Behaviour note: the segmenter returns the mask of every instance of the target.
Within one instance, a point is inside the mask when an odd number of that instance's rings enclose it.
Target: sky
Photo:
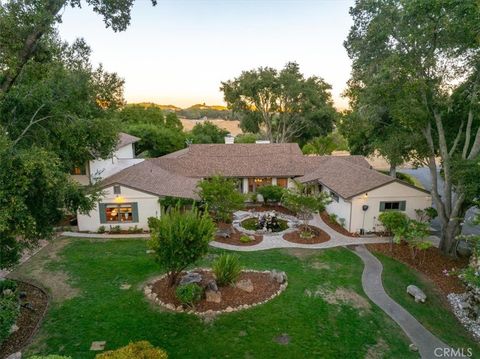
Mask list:
[[[352,23],[348,11],[354,0],[159,0],[154,8],[149,0],[136,0],[132,12],[131,24],[125,32],[116,33],[104,25],[102,17],[85,5],[81,8],[67,8],[63,14],[63,22],[59,27],[60,37],[70,42],[82,36],[92,48],[92,60],[94,64],[102,63],[108,71],[117,72],[125,81],[125,97],[128,102],[151,102],[187,107],[197,103],[224,104],[222,93],[219,89],[221,82],[237,77],[242,71],[264,66],[280,69],[289,61],[296,61],[306,76],[320,76],[332,85],[332,94],[336,107],[340,109],[347,107],[347,100],[341,97],[350,73],[351,64],[343,44]]]

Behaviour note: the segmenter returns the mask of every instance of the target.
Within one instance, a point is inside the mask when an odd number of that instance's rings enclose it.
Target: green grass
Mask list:
[[[436,287],[418,273],[402,263],[382,254],[374,253],[381,261],[384,267],[383,276],[384,287],[389,295],[413,315],[429,330],[451,346],[455,348],[472,348],[477,358],[480,354],[480,347],[472,338],[450,310],[448,307],[449,304]],[[427,303],[416,303],[412,297],[406,291],[406,287],[411,284],[416,285],[424,291],[427,296]]]
[[[172,358],[364,358],[369,350],[378,350],[383,358],[413,358],[419,355],[408,351],[408,340],[398,326],[377,307],[370,303],[370,308],[357,309],[348,303],[329,304],[321,297],[304,295],[306,291],[315,292],[318,288],[327,289],[346,288],[364,297],[360,279],[363,267],[360,259],[346,249],[333,249],[322,251],[291,250],[287,251],[278,250],[244,253],[237,253],[244,267],[256,269],[274,269],[287,271],[289,282],[287,290],[268,303],[248,310],[219,316],[214,321],[207,323],[193,315],[165,312],[145,300],[142,290],[143,283],[161,272],[152,257],[146,254],[146,242],[139,240],[88,241],[72,239],[66,246],[57,245],[59,253],[38,254],[15,274],[26,278],[33,273],[32,269],[42,265],[44,270],[39,280],[45,282],[49,272],[55,279],[59,272],[68,275],[67,284],[78,289],[76,298],[67,299],[55,298],[39,332],[27,350],[27,354],[57,354],[70,355],[74,358],[94,358],[94,353],[88,350],[92,341],[107,340],[106,349],[118,348],[132,341],[145,340],[165,349]],[[288,345],[277,344],[274,337],[287,333],[291,339]],[[133,288],[123,291],[118,288],[123,283],[131,283]],[[206,259],[201,265],[210,265]]]

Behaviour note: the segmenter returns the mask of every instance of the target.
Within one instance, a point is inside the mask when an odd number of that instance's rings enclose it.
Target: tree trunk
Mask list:
[[[456,250],[456,246],[457,242],[456,237],[460,232],[460,224],[458,219],[449,219],[447,223],[442,223],[441,229],[441,233],[440,250],[444,253],[452,257],[457,257]]]
[[[396,166],[394,164],[390,164],[390,168],[389,173],[390,176],[396,178],[397,170]]]

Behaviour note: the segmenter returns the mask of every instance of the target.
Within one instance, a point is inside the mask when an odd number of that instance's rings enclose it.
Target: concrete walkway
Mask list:
[[[60,233],[61,237],[83,238],[87,238],[110,239],[130,239],[141,238],[146,239],[150,238],[150,233],[126,234],[121,234],[95,233],[73,232],[67,232],[69,231]]]
[[[237,246],[213,241],[209,244],[214,247],[229,250],[249,252],[250,251],[255,251],[272,249],[277,248],[298,248],[323,249],[341,246],[375,243],[385,243],[389,242],[389,238],[375,237],[370,238],[366,237],[349,237],[339,233],[327,225],[318,214],[315,214],[309,224],[317,227],[323,230],[330,235],[331,239],[326,242],[315,244],[300,244],[287,241],[282,238],[282,235],[269,234],[265,234],[262,241],[259,244],[250,246]]]
[[[365,265],[362,277],[362,282],[363,288],[367,296],[398,324],[410,339],[418,348],[422,358],[437,358],[444,353],[443,349],[437,349],[437,357],[435,354],[435,348],[451,348],[436,337],[421,324],[408,312],[391,298],[387,294],[384,289],[382,282],[382,273],[383,267],[380,261],[362,245],[354,246],[353,252],[361,258]],[[455,356],[449,356],[450,359]]]

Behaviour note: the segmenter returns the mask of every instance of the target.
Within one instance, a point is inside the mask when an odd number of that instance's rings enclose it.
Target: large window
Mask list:
[[[249,178],[248,181],[249,188],[249,192],[256,192],[257,189],[263,186],[270,185],[272,184],[272,178],[270,177],[265,177],[261,178]]]
[[[388,211],[392,210],[405,211],[406,207],[406,201],[388,201],[383,202],[380,202],[380,211]]]
[[[100,204],[100,217],[102,223],[121,223],[138,222],[137,203],[126,203],[124,204]]]

